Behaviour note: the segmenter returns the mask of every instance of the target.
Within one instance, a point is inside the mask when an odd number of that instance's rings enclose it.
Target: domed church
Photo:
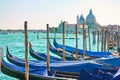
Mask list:
[[[79,15],[77,15],[77,23],[76,23],[78,28],[78,32],[82,32],[83,24],[85,24],[85,29],[90,28],[92,31],[100,28],[100,25],[96,22],[96,19],[92,11],[92,9],[90,9],[89,14],[87,15],[86,19],[84,18],[83,14],[79,16]],[[74,33],[75,32],[75,24],[70,24],[67,21],[64,21],[65,22],[65,29],[67,33]],[[61,21],[61,23],[59,25],[57,30],[57,32],[62,32],[62,23],[63,23],[63,21]],[[92,29],[91,28],[92,28]]]

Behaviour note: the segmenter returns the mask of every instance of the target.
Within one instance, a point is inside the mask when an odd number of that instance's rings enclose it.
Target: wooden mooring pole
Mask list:
[[[92,32],[93,36],[93,44],[96,44],[96,31],[94,31]]]
[[[118,30],[117,39],[117,51],[120,52],[120,26],[118,26]]]
[[[47,64],[47,69],[50,70],[50,59],[49,48],[50,44],[49,46],[49,24],[47,24],[47,62],[46,60]]]
[[[113,50],[114,52],[114,29],[115,28],[111,27],[112,34],[111,35],[112,39],[111,37],[113,45],[112,51]]]
[[[97,50],[99,53],[99,30],[97,30]]]
[[[107,38],[107,49],[109,53],[110,45],[109,47],[110,39],[110,31],[108,29]]]
[[[65,48],[65,22],[63,22],[63,26],[62,30],[63,34],[63,61],[67,60],[66,59],[65,55],[66,57]]]
[[[39,39],[39,32],[37,30],[37,39]]]
[[[115,28],[111,27],[111,33],[112,41],[114,41],[114,30],[113,29]]]
[[[27,26],[27,22],[26,20],[24,24],[25,32],[25,70],[26,68],[25,74],[26,80],[29,80],[29,64],[28,60],[29,62],[28,57],[28,35]]]
[[[104,28],[102,28],[101,37],[101,42],[102,40],[101,45],[101,52],[103,52],[103,48],[104,40],[104,35],[103,37],[104,33]]]
[[[78,35],[77,24],[76,23],[75,27],[76,32],[75,30],[76,33],[76,60],[78,60]]]
[[[89,51],[91,51],[91,41],[90,34],[90,30],[88,26],[88,32],[89,44]]]
[[[107,32],[109,31],[105,30],[104,35],[104,53],[106,50],[106,46],[107,34]]]
[[[1,65],[3,54],[3,49],[4,48],[0,47],[0,71],[1,69]]]
[[[86,54],[86,50],[85,41],[86,41],[85,38],[86,40],[85,35],[86,37],[85,32],[85,24],[83,24],[83,58],[85,58]]]

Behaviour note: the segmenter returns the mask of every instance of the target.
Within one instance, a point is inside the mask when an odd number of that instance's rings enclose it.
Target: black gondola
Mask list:
[[[90,71],[94,69],[94,68],[98,68],[102,69],[107,70],[106,68],[101,68],[106,66],[103,65],[106,64],[109,62],[109,64],[110,64],[114,65],[113,68],[114,68],[115,64],[114,63],[110,63],[110,60],[116,60],[113,62],[115,62],[120,59],[117,58],[116,59],[104,60],[99,60],[99,59],[95,61],[91,61],[93,62],[89,61],[85,62],[87,61],[78,62],[80,61],[51,61],[51,70],[56,70],[60,71],[63,70],[65,72],[77,72],[77,73],[82,69],[80,68],[85,68]],[[25,66],[25,60],[20,58],[19,58],[12,56],[7,50],[7,55],[6,55],[8,60],[12,63],[19,66],[23,66],[21,67]],[[46,62],[44,61],[37,61],[33,60],[35,61],[29,61],[29,65],[31,68],[38,67],[44,67],[45,69],[46,65]],[[89,69],[87,65],[91,65],[91,69],[90,70],[90,66]],[[78,70],[75,69],[71,70],[69,70],[73,68],[77,68]],[[113,66],[110,66],[108,67],[112,67]]]
[[[112,54],[109,52],[97,52],[87,51],[86,49],[85,53],[86,51],[86,56],[92,57],[95,58],[103,57],[107,57]],[[75,53],[76,49],[76,48],[69,46],[65,45],[65,50],[70,53]],[[53,43],[56,48],[62,48],[64,46],[62,45],[57,43],[55,38],[54,37],[54,42]],[[79,55],[83,55],[83,50],[82,49],[78,49],[78,53]]]
[[[69,66],[65,65],[62,67],[62,64],[61,67],[58,67],[59,68],[56,67],[51,65],[52,67],[51,67],[52,70],[58,70],[58,71],[56,71],[58,73],[57,76],[60,76],[63,77],[63,75],[67,75],[67,78],[68,76],[72,76],[72,78],[78,78],[79,75],[78,74],[75,74],[73,73],[71,74],[70,72],[71,72],[69,68],[72,67],[71,65],[68,64]],[[79,65],[73,65],[74,68],[76,66],[76,68],[78,68],[77,66],[79,66],[79,68],[82,67],[81,69],[83,68],[83,69],[87,69],[87,68],[90,69],[90,67],[88,68],[88,66],[87,65],[91,66],[90,65],[92,66],[91,69],[95,69],[95,67],[99,69],[102,69],[104,71],[115,73],[117,70],[115,67],[113,67],[112,66],[110,67],[110,66],[107,67],[103,65],[103,66],[101,66],[98,64],[99,65],[88,63],[87,64],[86,63],[84,64],[84,63],[83,64],[79,64]],[[43,67],[43,65],[42,65],[41,66],[39,65],[38,67],[37,65],[34,64],[37,63],[34,61],[34,63],[32,63],[31,62],[29,63],[31,69],[35,69],[37,67],[37,68],[46,68],[46,67]],[[19,61],[20,61],[19,63],[25,65],[25,63],[23,59],[19,59],[19,60],[18,59],[16,63]],[[64,73],[67,68],[69,69],[67,70],[68,72],[67,73]],[[9,54],[9,56],[12,56],[12,59],[15,58],[15,57]],[[63,72],[60,72],[60,70],[63,70]],[[71,61],[71,64],[73,64],[73,62]],[[22,63],[20,63],[21,61]],[[66,62],[65,64],[67,64]],[[83,65],[84,67],[82,67]],[[105,69],[104,67],[106,67]],[[65,70],[62,69],[65,69]],[[55,63],[57,63],[55,62]],[[60,65],[60,64],[58,63]],[[82,65],[80,66],[80,65]],[[99,66],[97,67],[97,66]],[[9,52],[9,51],[8,51]],[[16,58],[17,59],[17,58]],[[42,63],[41,63],[42,64]],[[64,64],[64,63],[63,63]],[[70,71],[70,72],[69,72]],[[69,73],[68,72],[69,72]],[[61,73],[61,74],[60,73]],[[70,74],[69,73],[70,73]],[[59,74],[60,74],[60,75]],[[65,77],[66,77],[66,76]]]
[[[10,53],[8,47],[7,48],[6,52],[6,56],[8,60],[8,61],[18,66],[24,67],[25,65],[25,60],[14,56],[11,54]],[[29,60],[29,67],[32,68],[38,67],[41,68],[46,68],[46,62],[44,61],[33,60]],[[57,71],[53,69],[52,70],[53,72],[56,71],[54,72],[59,73],[55,75],[61,74],[58,76],[62,75],[61,76],[65,75],[64,76],[75,78],[80,75],[76,73],[64,72],[65,71],[60,72],[62,71]],[[63,62],[60,61],[59,63],[61,64]],[[50,62],[55,62],[53,61],[52,61]],[[66,63],[67,63],[67,62],[66,61]],[[54,66],[53,65],[53,67],[54,67]],[[73,75],[75,76],[72,76]]]
[[[63,55],[63,50],[60,48],[56,48],[52,46],[50,42],[49,43],[50,47],[50,51],[55,54],[61,57],[63,56],[62,53]],[[75,60],[75,59],[72,55],[72,53],[66,52],[66,57],[65,55],[66,59],[67,60]]]
[[[21,66],[25,66],[25,59],[19,58],[15,56],[14,56],[11,54],[10,53],[8,48],[7,46],[6,53],[6,57],[8,60],[10,62],[16,65]],[[39,63],[43,63],[41,62],[45,63],[43,61],[35,60],[29,60],[29,63],[34,64]]]
[[[63,77],[68,77],[68,75],[64,75],[69,73],[62,73],[60,72],[56,74],[52,74],[54,73],[48,71],[46,68],[40,67],[35,67],[33,68],[29,68],[29,80],[68,80],[72,79],[71,80],[75,79],[79,79],[79,76],[75,76],[75,74],[69,74],[69,78],[60,78]],[[25,80],[25,68],[23,67],[18,66],[8,63],[3,60],[2,59],[1,67],[1,71],[5,74],[10,76],[13,77],[17,78],[21,80]],[[86,70],[85,70],[82,68],[80,72],[80,80],[94,80],[92,79],[97,80],[104,80],[105,78],[109,78],[105,80],[110,80],[114,77],[113,76],[112,74],[109,74],[105,72],[105,73],[102,71],[103,72],[99,71],[101,69],[96,69],[92,71],[94,72],[90,73]],[[109,71],[111,72],[119,70],[118,71],[114,76],[116,77],[114,78],[118,78],[117,80],[119,80],[119,77],[120,70],[116,69],[117,70],[113,69],[111,71],[111,68],[110,70],[108,66],[108,69],[106,68],[109,73]],[[53,76],[56,75],[56,77]]]
[[[31,43],[28,44],[30,44],[29,49],[30,55],[34,58],[38,60],[46,60],[47,59],[47,55],[45,53],[35,52],[32,48]],[[62,61],[62,59],[60,58],[55,57],[50,55],[50,59],[53,60],[58,61]]]
[[[54,77],[56,75],[54,73],[50,72],[45,68],[33,68],[35,69],[31,68],[29,70],[29,80],[67,80],[71,78]],[[1,69],[2,73],[3,73],[12,77],[17,78],[21,80],[25,80],[25,68],[23,67],[17,66],[6,62],[2,59],[1,65]]]

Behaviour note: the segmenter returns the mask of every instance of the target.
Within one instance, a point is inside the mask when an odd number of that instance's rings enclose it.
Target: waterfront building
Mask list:
[[[119,25],[107,25],[105,26],[101,26],[102,29],[103,27],[106,31],[108,28],[108,31],[112,31],[113,30],[115,32],[119,31],[118,30]]]
[[[76,22],[78,29],[78,33],[81,33],[83,28],[83,23],[85,25],[85,29],[91,28],[90,29],[93,31],[97,31],[95,30],[100,28],[100,25],[96,22],[96,18],[93,13],[91,8],[89,12],[89,13],[86,18],[86,20],[83,15],[83,14],[79,16],[78,14],[76,18]],[[66,21],[64,21],[65,23],[65,27],[66,33],[75,33],[75,24],[71,24]],[[58,30],[56,31],[61,33],[62,31],[62,27],[63,21],[61,21],[57,29]]]

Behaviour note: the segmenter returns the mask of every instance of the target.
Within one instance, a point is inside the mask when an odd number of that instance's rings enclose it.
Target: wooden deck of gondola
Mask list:
[[[68,75],[79,76],[80,74],[76,72],[67,72],[63,71],[65,72],[61,71],[58,71],[52,70],[53,73],[60,74],[64,74]]]
[[[75,79],[79,79],[80,73],[74,72],[69,72],[57,71],[53,70],[51,71],[57,75],[55,76],[62,77],[71,78]]]
[[[79,76],[68,75],[62,74],[56,74],[56,76],[61,77],[70,78],[75,79],[79,79]]]

